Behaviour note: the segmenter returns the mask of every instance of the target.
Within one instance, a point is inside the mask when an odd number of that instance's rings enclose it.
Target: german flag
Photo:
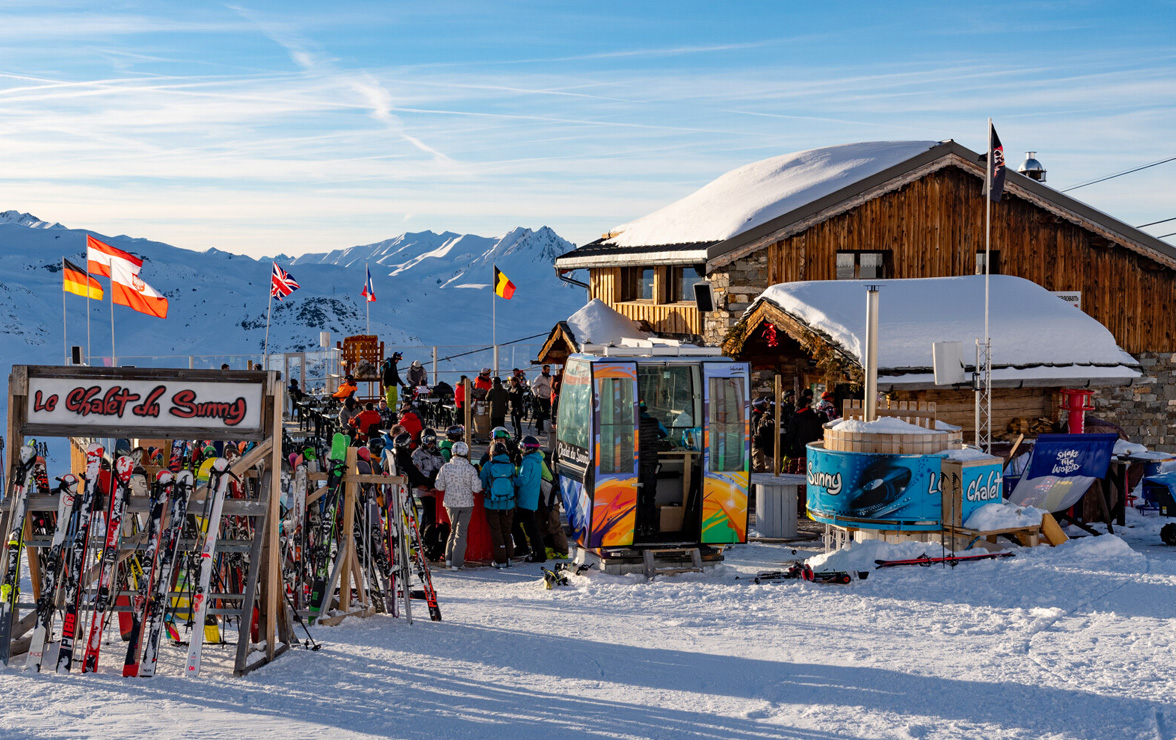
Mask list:
[[[75,265],[67,260],[63,260],[63,291],[97,300],[103,300],[104,294],[101,285],[94,279],[86,274],[85,270]]]
[[[515,285],[494,265],[494,288],[496,295],[507,300],[511,299],[515,291]]]

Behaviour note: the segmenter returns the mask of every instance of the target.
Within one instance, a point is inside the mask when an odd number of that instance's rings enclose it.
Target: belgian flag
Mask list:
[[[511,299],[515,291],[515,285],[494,265],[494,288],[496,295],[507,300]]]
[[[102,300],[104,296],[103,288],[95,279],[87,275],[85,270],[68,261],[63,259],[63,291],[96,300]]]

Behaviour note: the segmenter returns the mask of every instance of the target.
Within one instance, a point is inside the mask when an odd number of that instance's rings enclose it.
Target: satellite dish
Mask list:
[[[934,379],[935,385],[954,385],[966,382],[963,358],[963,341],[945,341],[932,343],[932,352]]]

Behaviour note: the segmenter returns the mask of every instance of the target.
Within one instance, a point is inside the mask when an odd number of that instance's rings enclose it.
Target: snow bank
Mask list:
[[[592,299],[582,308],[570,316],[566,321],[576,341],[581,344],[620,344],[622,339],[627,338],[647,339],[653,335],[640,329],[636,322],[614,310],[599,299]]]
[[[874,570],[876,566],[875,560],[891,560],[915,558],[925,554],[932,555],[932,548],[936,557],[941,550],[937,544],[919,542],[887,543],[880,540],[867,540],[859,543],[855,543],[849,548],[815,556],[805,561],[816,571],[825,571],[830,570],[856,572]]]
[[[835,423],[831,426],[832,430],[854,433],[879,433],[905,435],[910,434],[942,434],[946,432],[936,429],[931,429],[915,425],[894,417],[880,417],[872,421],[868,422],[852,419],[846,419]]]
[[[866,281],[832,280],[785,283],[769,286],[749,308],[748,313],[765,300],[829,337],[830,342],[862,362],[865,339],[864,299],[868,283],[880,285],[878,365],[881,383],[932,383],[932,343],[942,341],[962,341],[967,347],[984,332],[984,276],[957,277]],[[1060,378],[1139,378],[1139,363],[1116,345],[1113,335],[1099,322],[1029,280],[1005,275],[992,275],[991,279],[990,330],[994,352],[993,382],[1016,379],[1030,381]]]
[[[821,148],[784,155],[749,164],[726,173],[697,191],[651,214],[612,229],[617,235],[604,243],[619,246],[641,246],[723,241],[797,209],[920,154],[938,145],[935,141],[905,141],[901,142],[868,142]]]
[[[971,514],[964,523],[965,528],[983,532],[1004,529],[1037,526],[1041,524],[1044,511],[1033,507],[1023,507],[1008,503],[989,503],[981,506]]]

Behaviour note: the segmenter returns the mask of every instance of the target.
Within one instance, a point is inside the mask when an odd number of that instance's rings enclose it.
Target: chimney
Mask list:
[[[1026,153],[1026,159],[1018,168],[1019,173],[1039,182],[1046,182],[1046,170],[1035,157],[1036,152],[1031,151]]]

